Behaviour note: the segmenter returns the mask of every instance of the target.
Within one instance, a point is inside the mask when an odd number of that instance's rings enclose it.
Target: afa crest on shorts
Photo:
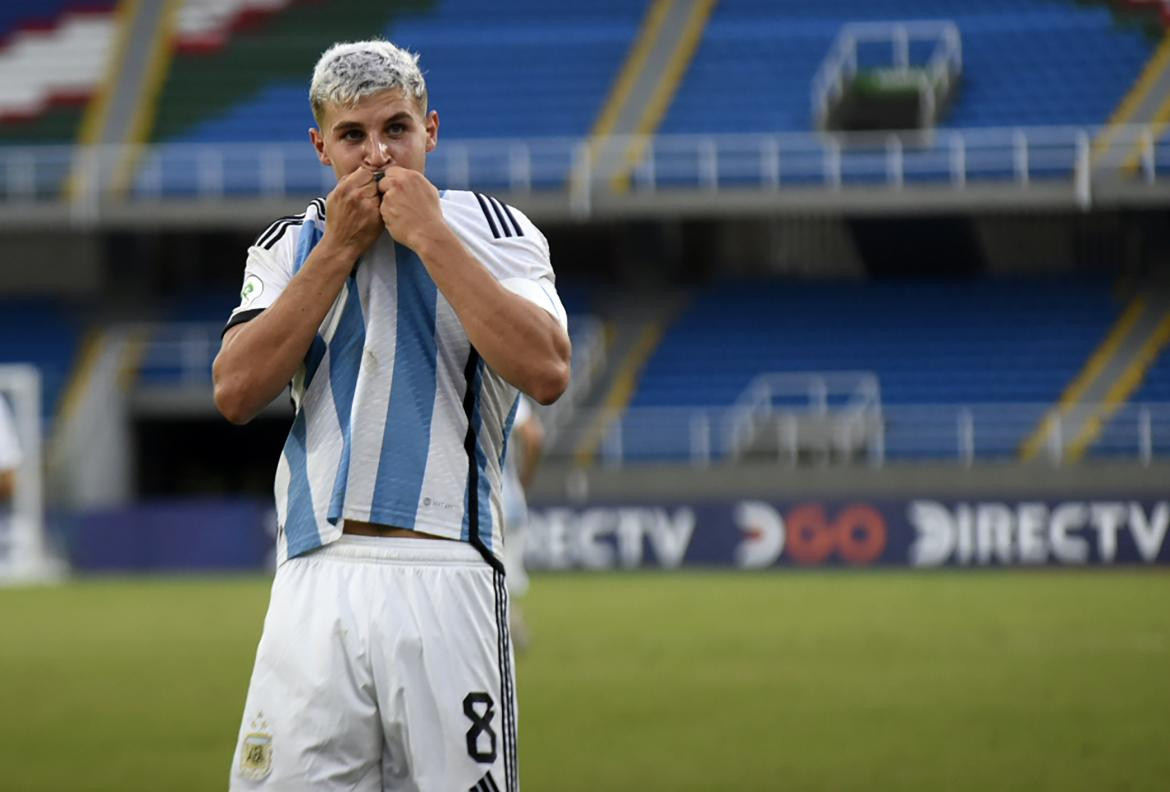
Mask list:
[[[252,723],[252,731],[246,733],[241,740],[239,762],[239,773],[242,778],[251,781],[260,781],[269,775],[272,769],[273,747],[271,734],[268,730],[268,725],[260,714]]]

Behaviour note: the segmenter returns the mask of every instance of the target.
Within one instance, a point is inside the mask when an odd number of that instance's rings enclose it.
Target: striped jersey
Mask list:
[[[484,363],[470,343],[460,321],[416,254],[385,233],[358,261],[320,327],[290,387],[296,414],[275,473],[278,563],[339,539],[345,519],[399,527],[471,543],[496,567],[502,546],[501,477],[508,435],[515,415],[518,391]],[[567,318],[556,289],[546,238],[525,215],[489,196],[465,191],[443,191],[440,200],[445,222],[502,286],[547,310],[565,328]],[[249,248],[241,299],[224,329],[249,321],[273,303],[306,261],[325,231],[325,201],[318,198],[301,214],[276,220]]]

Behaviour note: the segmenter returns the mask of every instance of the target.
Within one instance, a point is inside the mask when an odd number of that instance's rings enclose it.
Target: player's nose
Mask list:
[[[376,169],[384,167],[392,163],[392,155],[390,147],[386,140],[371,139],[367,142],[365,154],[365,164]]]

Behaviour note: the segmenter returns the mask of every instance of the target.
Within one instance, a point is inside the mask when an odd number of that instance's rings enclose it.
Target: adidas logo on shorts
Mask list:
[[[476,784],[469,788],[469,792],[499,792],[499,788],[493,778],[490,771]]]

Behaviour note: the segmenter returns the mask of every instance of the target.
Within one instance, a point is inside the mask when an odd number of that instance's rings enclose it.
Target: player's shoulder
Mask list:
[[[462,190],[444,190],[440,196],[446,218],[457,223],[464,232],[478,232],[494,240],[510,239],[527,239],[539,244],[543,243],[544,237],[534,223],[520,210],[487,193]]]
[[[253,246],[262,249],[271,251],[283,240],[296,237],[295,232],[290,235],[290,230],[298,229],[308,222],[316,222],[323,223],[325,219],[325,200],[322,196],[311,201],[304,211],[297,214],[280,217],[271,223],[254,241]]]

